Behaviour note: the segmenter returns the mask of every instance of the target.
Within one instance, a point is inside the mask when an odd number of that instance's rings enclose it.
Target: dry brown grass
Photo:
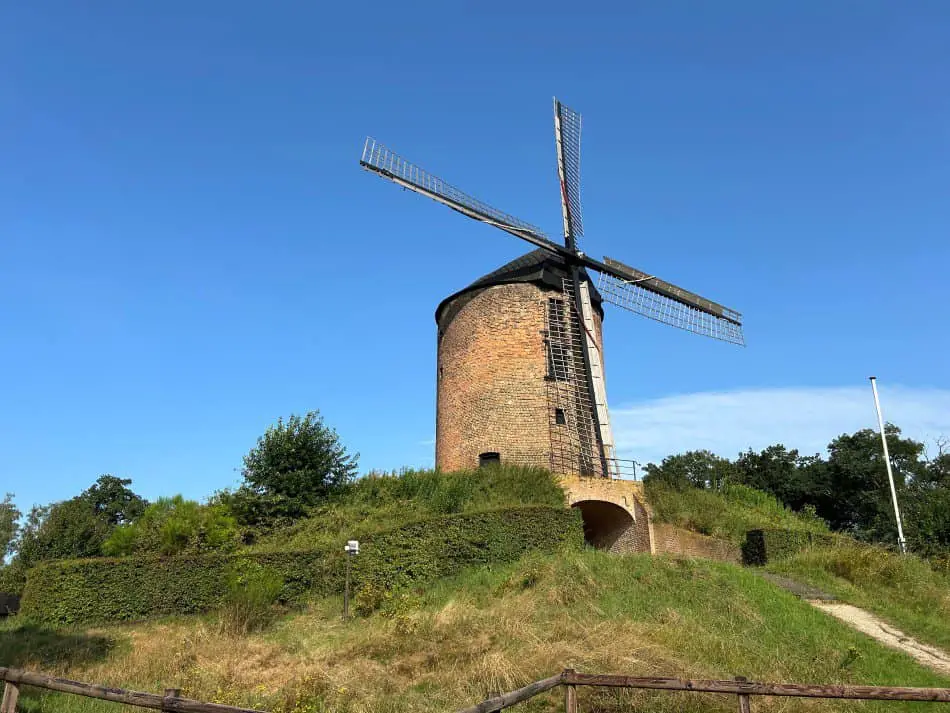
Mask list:
[[[289,713],[328,711],[368,713],[451,711],[572,666],[582,671],[701,677],[728,677],[739,674],[776,680],[924,685],[950,684],[838,624],[737,568],[702,563],[686,564],[641,557],[619,558],[592,552],[526,560],[495,572],[475,572],[416,595],[412,605],[343,624],[339,618],[339,600],[322,600],[286,617],[268,631],[237,638],[223,633],[213,619],[188,619],[103,628],[98,633],[119,639],[119,646],[99,662],[60,666],[58,673],[82,680],[153,691],[175,685],[189,697]],[[626,710],[734,710],[735,700],[728,697],[581,691],[584,713]],[[814,701],[757,700],[755,710],[811,711]],[[560,695],[550,694],[526,705],[531,712],[561,709]],[[56,698],[56,705],[25,710],[102,711]],[[825,702],[822,710],[853,710],[857,707]],[[841,664],[850,646],[857,653],[846,667]]]

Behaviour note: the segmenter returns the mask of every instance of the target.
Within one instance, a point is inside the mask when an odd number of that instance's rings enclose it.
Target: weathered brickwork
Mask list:
[[[654,523],[653,528],[655,539],[655,553],[717,560],[734,563],[741,563],[741,553],[738,546],[730,542],[707,536],[663,523]]]
[[[655,552],[655,537],[652,516],[641,498],[637,498],[634,503],[634,512],[638,526],[635,531],[635,538],[632,544],[632,550],[636,552]]]
[[[649,511],[644,502],[642,482],[596,478],[563,477],[559,480],[566,493],[568,504],[581,510],[585,525],[585,538],[590,545],[618,553],[641,552],[653,552],[653,527]]]
[[[476,468],[481,453],[498,452],[503,463],[517,463],[548,468],[552,465],[552,430],[569,426],[555,424],[555,408],[569,409],[569,404],[561,404],[552,393],[552,382],[546,379],[548,366],[545,342],[547,299],[561,293],[530,283],[518,283],[492,286],[464,296],[464,303],[439,334],[436,442],[436,466],[447,471]],[[596,335],[600,339],[601,319],[596,315]]]
[[[582,512],[587,543],[612,552],[649,552],[739,561],[739,551],[732,544],[670,526],[653,523],[641,482],[578,476],[579,468],[563,464],[582,461],[564,448],[566,429],[577,428],[570,394],[563,383],[548,378],[548,353],[545,344],[549,316],[548,299],[563,295],[548,282],[526,281],[467,289],[440,305],[437,401],[436,466],[447,471],[477,468],[480,454],[498,453],[502,462],[552,468],[561,478],[569,504]],[[595,310],[595,338],[602,355],[602,316]],[[563,409],[567,424],[557,424],[556,409]]]

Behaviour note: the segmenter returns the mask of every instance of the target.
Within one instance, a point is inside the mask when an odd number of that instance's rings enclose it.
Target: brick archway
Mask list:
[[[654,540],[651,519],[643,498],[642,483],[634,481],[566,476],[559,479],[567,497],[568,504],[580,511],[584,521],[585,539],[592,546],[614,552],[654,552]]]
[[[602,500],[584,500],[573,503],[572,507],[581,511],[583,521],[585,543],[595,548],[609,551],[622,549],[623,543],[630,539],[630,530],[636,528],[636,522],[629,512],[618,505]]]

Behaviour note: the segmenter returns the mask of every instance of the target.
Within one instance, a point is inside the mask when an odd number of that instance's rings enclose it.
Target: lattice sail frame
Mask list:
[[[556,251],[559,247],[540,228],[498,209],[466,193],[449,183],[405,159],[374,139],[367,137],[360,162],[361,166],[412,190],[444,204],[470,217],[496,226],[540,246]]]
[[[662,323],[701,335],[738,345],[745,345],[741,323],[712,314],[649,289],[643,282],[622,280],[606,273],[600,273],[598,289],[604,301]]]
[[[564,278],[561,296],[547,298],[560,302],[560,319],[551,319],[550,301],[544,306],[547,329],[545,344],[550,372],[547,393],[551,449],[550,466],[552,472],[573,475],[602,477],[610,474],[604,472],[604,459],[599,446],[594,406],[591,399],[581,341],[585,336],[577,310],[572,279]],[[564,415],[565,423],[558,424],[555,417],[559,409]]]
[[[744,346],[740,314],[681,288],[608,258],[602,264],[578,254],[581,264],[600,273],[598,288],[607,302],[658,321],[702,335]],[[563,257],[567,250],[552,240],[536,226],[478,200],[400,156],[372,138],[367,138],[360,163],[365,168],[402,186],[440,202],[471,218],[488,223]],[[568,195],[565,224],[567,230],[573,224]],[[577,214],[579,218],[579,193],[577,193]],[[579,171],[579,145],[577,146],[577,165]],[[576,138],[579,142],[579,114]],[[564,188],[572,184],[565,179]],[[565,156],[574,150],[568,148]]]
[[[555,128],[562,193],[562,205],[565,215],[565,236],[570,235],[575,241],[584,235],[582,211],[580,196],[580,146],[582,119],[580,114],[555,99]]]
[[[580,146],[581,116],[555,99],[555,127],[564,224],[564,246],[555,242],[536,226],[490,206],[413,164],[371,138],[366,139],[360,164],[365,168],[403,187],[431,198],[471,218],[490,224],[546,250],[575,266],[597,271],[600,275],[598,287],[604,301],[648,318],[701,335],[740,345],[745,344],[740,314],[686,290],[608,258],[601,262],[588,257],[577,249],[577,240],[584,232],[580,193]],[[562,356],[571,377],[563,382],[555,380],[548,392],[553,402],[569,405],[564,410],[567,425],[573,421],[573,427],[563,429],[555,439],[554,405],[551,409],[552,444],[561,443],[551,461],[564,461],[564,472],[585,472],[607,476],[613,459],[608,454],[598,454],[597,406],[593,403],[581,343],[583,326],[577,313],[571,282],[565,288],[565,306],[569,304],[563,338],[570,342],[569,356]]]

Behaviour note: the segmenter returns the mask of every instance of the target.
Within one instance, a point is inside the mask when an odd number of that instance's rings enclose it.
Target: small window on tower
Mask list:
[[[565,413],[563,409],[559,408],[555,408],[555,421],[557,425],[565,425],[566,423]]]
[[[487,452],[479,454],[479,467],[482,468],[500,465],[500,454],[497,452]]]

